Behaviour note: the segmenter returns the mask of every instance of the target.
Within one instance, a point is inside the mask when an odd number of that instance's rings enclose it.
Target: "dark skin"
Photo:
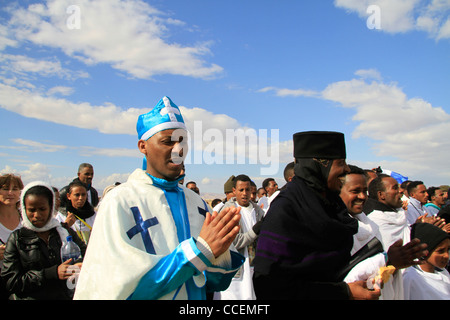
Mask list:
[[[139,150],[146,156],[147,162],[147,172],[152,176],[170,181],[174,180],[180,176],[181,171],[184,167],[180,159],[185,153],[186,146],[185,143],[185,135],[178,130],[171,129],[158,132],[147,140],[139,140],[138,145]],[[208,244],[216,258],[228,250],[239,231],[240,209],[234,208],[227,208],[218,213],[213,211],[213,214],[207,213],[205,220],[199,235]]]
[[[50,211],[51,213],[50,206],[48,199],[42,195],[28,195],[25,199],[24,204],[25,202],[26,213],[29,220],[35,227],[40,228],[44,226],[48,221],[51,218]],[[59,280],[65,280],[70,278],[73,274],[74,269],[71,265],[72,259],[69,259],[58,266],[57,271]],[[37,234],[44,242],[48,244],[49,239],[50,231],[45,231],[43,232],[37,232]],[[82,263],[77,263],[76,266],[77,266],[76,270],[80,270],[82,266]]]

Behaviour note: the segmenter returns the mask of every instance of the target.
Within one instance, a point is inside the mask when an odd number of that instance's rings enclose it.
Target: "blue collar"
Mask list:
[[[179,181],[183,179],[185,176],[184,174],[177,178],[176,180],[170,181],[160,178],[155,177],[146,172],[146,173],[152,180],[154,185],[162,189],[166,189],[166,190],[170,189],[174,189],[179,186]]]

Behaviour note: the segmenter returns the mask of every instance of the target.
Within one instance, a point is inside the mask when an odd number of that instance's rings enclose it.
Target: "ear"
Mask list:
[[[377,193],[378,199],[383,200],[385,200],[385,192],[383,191],[378,191]]]
[[[145,140],[139,140],[138,143],[138,147],[139,151],[145,155],[147,155],[147,145]]]

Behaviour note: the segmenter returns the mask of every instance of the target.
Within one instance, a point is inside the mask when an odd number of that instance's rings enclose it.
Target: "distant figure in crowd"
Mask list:
[[[77,232],[78,236],[87,244],[95,221],[96,213],[93,207],[87,200],[87,191],[85,185],[79,181],[75,181],[70,183],[67,189],[67,196],[68,200],[65,206],[61,206],[56,217],[58,221],[66,223],[70,227]]]
[[[446,200],[445,195],[443,190],[438,187],[431,187],[427,189],[427,193],[429,198],[429,202],[424,205],[425,210],[429,215],[430,216],[436,216],[440,210],[445,204]]]
[[[270,204],[273,200],[278,194],[279,193],[278,189],[278,185],[275,180],[274,178],[268,178],[263,181],[262,186],[266,192],[266,195],[259,199],[258,204],[265,212],[267,212],[269,208]]]
[[[207,207],[199,195],[179,184],[182,162],[187,152],[186,147],[187,131],[180,110],[168,97],[163,97],[151,111],[140,116],[137,121],[138,147],[145,157],[142,169],[136,169],[130,176],[127,182],[123,183],[112,190],[105,196],[99,209],[75,293],[75,299],[126,299],[135,300],[164,299],[199,300],[206,299],[206,290],[219,291],[226,289],[229,285],[231,280],[242,264],[244,259],[239,253],[228,250],[239,231],[240,214],[237,208],[223,209],[220,214],[207,212]]]
[[[77,176],[72,182],[78,181],[84,184],[87,191],[87,200],[94,208],[98,206],[99,200],[98,192],[92,185],[93,178],[94,174],[94,170],[92,165],[88,163],[83,163],[79,165]],[[61,206],[65,207],[68,201],[67,196],[67,192],[68,186],[64,186],[60,191]]]
[[[190,189],[195,192],[195,193],[200,194],[199,188],[197,186],[196,182],[192,181],[188,181],[190,182],[186,183],[186,188]]]
[[[419,218],[427,213],[425,210],[424,206],[427,202],[428,198],[427,189],[422,181],[413,181],[408,185],[407,190],[409,196],[409,201],[407,209],[407,220],[410,225],[414,224]]]
[[[234,183],[235,176],[233,175],[228,178],[228,179],[224,184],[224,189],[225,197],[226,197],[224,201],[219,203],[215,206],[211,209],[216,212],[220,212],[224,205],[224,203],[233,197],[234,197],[233,187]]]
[[[226,202],[223,209],[231,207],[240,208],[241,220],[240,225],[240,229],[238,234],[233,242],[234,246],[246,259],[237,276],[233,278],[229,288],[222,292],[215,293],[214,298],[220,300],[255,300],[255,296],[253,288],[252,278],[253,274],[253,261],[256,249],[256,241],[259,234],[264,214],[264,211],[256,204],[250,200],[251,192],[251,181],[248,176],[243,174],[235,177],[233,191],[235,196]]]

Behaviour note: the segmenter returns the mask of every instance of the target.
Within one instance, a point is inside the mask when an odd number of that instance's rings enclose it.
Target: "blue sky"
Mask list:
[[[58,187],[64,186],[75,176],[78,165],[83,162],[93,163],[95,172],[94,186],[101,190],[115,181],[123,182],[134,169],[141,166],[142,158],[137,149],[136,117],[149,110],[166,94],[181,108],[187,124],[193,133],[202,124],[201,139],[226,137],[227,128],[236,134],[238,129],[253,130],[258,136],[258,144],[249,146],[236,144],[237,150],[231,155],[244,157],[244,163],[219,164],[224,157],[210,140],[191,144],[191,163],[187,164],[187,180],[196,180],[201,192],[223,193],[223,184],[231,174],[247,173],[259,186],[264,178],[272,176],[283,186],[282,170],[292,159],[292,136],[296,131],[329,130],[343,132],[346,137],[348,162],[365,168],[382,167],[425,182],[426,186],[450,184],[450,173],[448,169],[450,116],[450,35],[450,0],[349,0],[217,1],[195,0],[190,1],[86,0],[50,0],[46,1],[0,1],[0,117],[2,124],[0,151],[0,172],[14,172],[22,175],[24,182],[43,178]],[[278,151],[262,164],[261,144],[266,143]],[[213,164],[205,160],[211,149],[215,149]],[[199,164],[193,161],[193,150],[202,156]],[[273,168],[269,175],[262,174],[261,168]],[[277,129],[277,137],[270,134]]]

